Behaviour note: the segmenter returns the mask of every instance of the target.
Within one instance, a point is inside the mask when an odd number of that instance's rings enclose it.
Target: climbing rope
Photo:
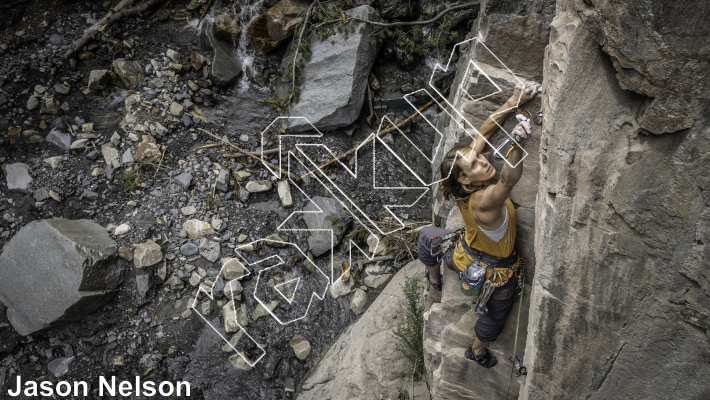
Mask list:
[[[508,400],[509,394],[510,389],[513,377],[513,373],[516,369],[517,353],[517,345],[519,329],[521,312],[523,300],[524,288],[524,279],[522,279],[522,285],[519,302],[519,307],[517,319],[515,335],[514,344],[514,353],[512,358],[511,356],[511,361],[513,364],[511,368],[510,378],[507,390],[506,396],[506,400]],[[522,370],[526,367],[520,367],[519,371],[517,376],[520,376]],[[526,374],[526,371],[523,373]]]

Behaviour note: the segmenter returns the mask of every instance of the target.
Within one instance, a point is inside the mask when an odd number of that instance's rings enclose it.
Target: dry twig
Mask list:
[[[201,128],[197,129],[218,140],[251,158],[252,158],[268,165],[275,169],[280,170],[283,174],[291,176],[294,180],[299,181],[302,179],[297,175],[284,170],[281,168],[267,161],[263,160],[259,157],[243,149],[242,149],[228,141],[221,138]]]
[[[165,2],[167,0],[148,0],[137,6],[127,9],[125,9],[133,4],[136,0],[122,0],[114,9],[109,11],[106,15],[86,30],[79,38],[74,41],[65,54],[65,59],[71,58],[90,40],[98,33],[103,31],[113,24],[122,19],[134,16],[153,8]]]

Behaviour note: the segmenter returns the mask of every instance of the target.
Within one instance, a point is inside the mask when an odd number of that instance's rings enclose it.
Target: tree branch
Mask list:
[[[386,27],[405,26],[427,25],[435,22],[442,18],[446,14],[453,11],[469,8],[480,5],[480,1],[476,1],[448,8],[444,10],[437,15],[433,18],[429,20],[423,21],[409,21],[389,23],[385,23],[373,21],[370,21],[352,17],[349,19],[352,20],[367,23],[373,25]]]
[[[148,0],[130,9],[125,9],[133,4],[136,0],[122,0],[114,9],[109,11],[106,15],[86,30],[79,38],[74,41],[65,54],[65,59],[71,58],[90,40],[98,33],[103,31],[113,24],[122,19],[136,15],[153,8],[165,2],[167,0]]]

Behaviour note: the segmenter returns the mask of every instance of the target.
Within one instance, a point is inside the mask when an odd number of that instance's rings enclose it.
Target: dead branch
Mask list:
[[[319,170],[321,170],[337,161],[341,160],[357,151],[357,149],[363,145],[367,144],[376,138],[385,134],[395,129],[403,126],[410,122],[417,114],[421,113],[436,102],[433,99],[421,107],[414,113],[402,121],[379,132],[375,135],[371,136],[366,140],[337,157],[333,158],[327,162],[301,176],[300,178],[304,178],[314,173]],[[452,86],[448,86],[443,92],[446,92]]]
[[[382,261],[388,261],[395,260],[397,256],[393,255],[388,255],[384,256],[377,256],[370,259],[364,258],[366,259],[359,259],[357,262],[360,270],[362,270],[363,266],[370,263]]]
[[[297,175],[284,170],[277,166],[267,161],[263,160],[259,157],[245,150],[238,147],[227,140],[221,138],[201,128],[197,129],[218,140],[240,152],[244,154],[249,157],[264,163],[270,166],[275,169],[280,170],[282,174],[291,176],[294,180],[299,181],[302,179]]]
[[[74,41],[65,54],[65,60],[73,57],[90,40],[98,33],[103,31],[110,26],[122,19],[132,17],[155,7],[165,2],[167,0],[147,0],[137,6],[126,9],[133,4],[136,0],[122,0],[114,9],[109,11],[106,15],[86,30],[79,38]]]
[[[207,144],[196,147],[186,152],[185,155],[207,148],[218,147],[224,146],[226,144],[224,143],[210,143],[212,144]],[[277,153],[281,150],[279,148],[275,148],[273,149],[269,149],[265,150],[260,154],[262,155],[266,155],[276,153]],[[249,153],[252,155],[257,157],[260,155],[253,153]]]
[[[442,11],[432,19],[424,21],[409,21],[389,23],[385,23],[373,21],[370,21],[352,17],[349,19],[356,21],[367,23],[373,25],[386,27],[405,26],[427,25],[436,22],[446,14],[450,12],[473,7],[479,5],[481,1],[476,1],[451,7]]]
[[[209,0],[209,1],[207,5],[201,14],[201,15],[196,26],[195,31],[197,31],[201,23],[201,22],[209,9],[211,5],[213,0]]]

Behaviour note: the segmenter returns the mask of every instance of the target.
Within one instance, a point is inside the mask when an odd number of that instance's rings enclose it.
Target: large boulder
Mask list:
[[[374,29],[374,25],[350,22],[348,31],[339,33],[322,40],[314,35],[310,39],[311,58],[305,62],[303,73],[303,81],[300,87],[299,101],[291,110],[290,115],[306,117],[308,121],[295,118],[290,119],[286,129],[290,132],[301,132],[312,128],[311,124],[321,130],[331,130],[352,124],[359,116],[363,103],[369,74],[379,48],[370,42],[370,36]],[[346,16],[373,21],[380,21],[378,14],[372,7],[365,5],[345,11]]]
[[[8,307],[7,316],[15,330],[22,335],[30,335],[61,324],[81,319],[99,308],[113,296],[122,281],[121,269],[117,263],[117,246],[103,227],[89,220],[52,219],[31,222],[24,227],[6,244],[0,257],[0,300]]]
[[[211,74],[215,85],[222,87],[233,85],[242,74],[242,65],[233,42],[217,38],[214,34],[213,28],[213,24],[206,24],[201,32],[201,38],[203,42],[211,47],[214,51],[211,61]]]
[[[397,340],[392,331],[401,317],[400,304],[406,302],[402,289],[405,277],[420,276],[422,264],[415,260],[402,268],[357,322],[351,325],[340,335],[325,353],[316,366],[309,371],[303,382],[301,391],[297,399],[302,400],[335,398],[342,399],[395,399],[410,383],[409,379],[392,377],[397,372],[403,372],[411,368],[396,349]]]
[[[707,25],[696,24],[707,16],[707,7],[696,2],[634,1],[622,2],[560,0],[546,52],[544,95],[544,141],[540,148],[542,163],[536,210],[536,252],[538,263],[534,277],[525,364],[529,371],[520,395],[526,399],[577,398],[597,399],[708,398],[710,306],[709,260],[710,256],[710,169],[708,124],[710,120],[706,107],[690,129],[674,135],[643,135],[636,131],[645,116],[642,109],[649,99],[637,94],[657,85],[658,93],[672,93],[684,83],[685,67],[697,68],[693,82],[700,88],[708,86],[706,58],[692,50],[707,47]],[[588,19],[597,14],[605,32],[615,32],[600,48],[596,21]],[[654,79],[650,67],[654,64],[667,75],[667,82]],[[675,10],[687,10],[681,17]],[[676,50],[682,53],[666,58]]]
[[[342,238],[348,225],[346,219],[347,213],[338,200],[319,196],[314,196],[312,199],[316,206],[309,202],[304,208],[305,212],[302,217],[308,228],[312,230],[332,230],[333,246],[337,245]],[[309,248],[313,255],[317,257],[331,250],[331,232],[327,231],[311,231],[308,240]],[[317,212],[319,208],[323,212]]]
[[[269,53],[286,40],[293,34],[296,27],[303,19],[309,6],[308,3],[291,0],[282,0],[272,7],[268,9],[265,13],[252,20],[247,27],[248,47],[263,54]]]
[[[239,24],[239,18],[227,13],[216,15],[213,24],[213,34],[219,39],[234,43],[238,40],[241,32],[241,27]]]
[[[144,77],[144,69],[138,61],[130,61],[120,58],[113,61],[112,68],[122,81],[126,89],[135,89]]]

